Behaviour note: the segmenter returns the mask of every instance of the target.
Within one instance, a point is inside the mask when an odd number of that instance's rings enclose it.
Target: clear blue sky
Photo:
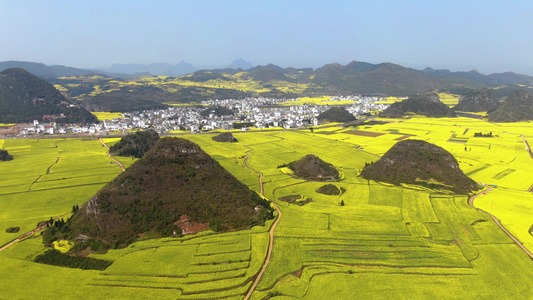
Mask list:
[[[456,70],[477,69],[484,73],[509,70],[533,75],[533,1],[457,0],[338,1],[284,0],[255,1],[251,0],[123,1],[86,1],[0,0],[0,60],[22,60],[89,68],[108,67],[115,63],[140,63],[169,62],[175,64],[184,59],[197,67],[223,66],[240,57],[255,64],[273,63],[285,67],[316,67],[333,62],[345,64],[352,60],[374,63],[391,62],[417,68],[429,67]]]

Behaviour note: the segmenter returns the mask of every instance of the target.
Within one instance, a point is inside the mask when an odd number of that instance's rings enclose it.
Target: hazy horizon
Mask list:
[[[255,65],[275,64],[284,67],[309,67],[316,68],[328,63],[346,64],[353,60],[374,63],[390,62],[417,69],[428,67],[456,71],[476,70],[485,74],[508,71],[533,75],[533,63],[529,58],[533,48],[533,40],[527,38],[526,28],[533,28],[533,21],[528,15],[533,7],[533,2],[519,2],[512,5],[498,1],[397,1],[336,1],[330,2],[310,1],[270,2],[200,0],[196,1],[94,1],[81,3],[69,1],[42,1],[4,2],[0,4],[0,41],[4,47],[0,47],[0,61],[16,60],[94,69],[108,68],[117,63],[148,64],[162,62],[176,64],[183,60],[199,68],[225,67],[239,57]]]

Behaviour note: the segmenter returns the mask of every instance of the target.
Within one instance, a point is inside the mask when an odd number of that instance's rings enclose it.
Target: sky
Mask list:
[[[465,70],[475,69],[485,74],[508,71],[533,75],[533,16],[533,0],[502,1],[490,0],[420,0],[317,1],[311,0],[272,0],[266,1],[242,0],[109,1],[0,0],[0,61],[17,60],[56,64],[82,68],[107,68],[116,63],[133,63],[144,64],[162,62],[176,64],[183,60],[199,68],[222,67],[241,57],[255,65],[275,64],[284,67],[319,67],[328,63],[348,64],[351,60],[373,63],[390,62],[418,69],[429,67],[436,69]]]

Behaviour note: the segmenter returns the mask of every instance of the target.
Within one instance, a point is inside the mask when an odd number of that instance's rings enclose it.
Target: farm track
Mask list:
[[[118,164],[120,168],[121,168],[123,172],[125,172],[125,168],[123,164],[111,155],[109,151],[110,149],[108,145],[100,138],[99,139],[99,140],[101,143],[108,151],[106,152],[109,157]]]
[[[257,275],[254,281],[246,295],[244,299],[247,300],[249,299],[255,290],[258,284],[265,272],[270,262],[272,254],[274,241],[274,232],[282,216],[282,212],[275,203],[271,201],[278,214],[276,219],[272,225],[269,231],[269,244],[266,258],[260,271]],[[243,162],[243,166],[260,175],[259,176],[260,195],[264,198],[263,178],[263,174],[247,166],[247,163],[250,158],[249,152],[253,151],[253,149],[247,146],[244,146],[250,150],[245,151],[246,157]]]
[[[476,198],[482,195],[487,192],[483,192],[475,195],[469,198],[468,202],[469,206],[470,206],[480,212],[485,214],[491,218],[500,228],[505,233],[512,239],[514,243],[520,247],[530,258],[532,261],[533,259],[533,253],[530,251],[515,237],[505,228],[495,216],[490,213],[479,208],[475,207],[473,203],[475,199]]]
[[[0,248],[0,252],[1,252],[11,246],[29,236],[35,233],[40,231],[46,227],[50,222],[46,222],[46,223],[28,232],[5,244],[1,247]],[[53,219],[56,220],[57,220],[61,217],[57,217]]]
[[[31,186],[30,186],[28,191],[31,192],[32,190],[33,185],[37,183],[44,175],[50,174],[50,172],[51,168],[59,162],[60,158],[61,157],[57,157],[57,159],[53,164],[48,167],[46,173],[44,174],[39,176],[36,180],[32,182]],[[56,147],[57,149],[57,146]]]
[[[530,147],[528,142],[525,139],[524,135],[521,135],[523,141],[526,146],[526,148],[530,156],[530,158],[532,158],[533,160],[533,153]],[[533,185],[529,188],[528,192],[533,192]]]

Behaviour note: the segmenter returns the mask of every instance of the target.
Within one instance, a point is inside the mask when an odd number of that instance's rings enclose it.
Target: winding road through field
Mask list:
[[[489,216],[514,242],[533,260],[533,253],[528,249],[515,237],[505,228],[495,216],[488,212],[474,206],[474,199],[493,190],[489,188],[489,190],[475,195],[469,198],[468,204],[475,209]],[[529,145],[527,141],[525,140],[524,135],[521,135],[522,139],[531,158],[533,159],[533,154]],[[529,190],[530,192],[533,191],[533,185]]]
[[[120,168],[121,168],[123,172],[125,172],[125,168],[123,164],[112,156],[109,151],[110,149],[108,145],[101,139],[103,138],[99,138],[99,140],[101,143],[108,151],[106,152],[109,157],[118,164]]]
[[[474,195],[469,198],[468,203],[471,207],[488,216],[495,222],[497,226],[499,226],[502,231],[508,235],[525,253],[529,256],[532,261],[533,259],[533,253],[530,251],[515,237],[505,228],[495,216],[488,212],[479,208],[475,207],[473,201],[474,203],[475,197],[476,198],[489,192],[493,190],[492,189],[488,189],[490,190]]]
[[[269,245],[266,258],[260,271],[257,275],[252,285],[246,295],[244,299],[247,300],[251,297],[252,294],[255,290],[267,267],[270,262],[273,249],[274,239],[274,232],[282,216],[282,213],[278,206],[272,200],[271,202],[278,214],[276,219],[272,225],[269,231]],[[260,175],[259,176],[260,196],[264,197],[263,179],[263,175],[262,173],[251,168],[247,166],[247,163],[250,158],[249,152],[253,150],[251,147],[244,146],[250,150],[245,152],[246,156],[243,162],[243,166]]]
[[[48,222],[44,223],[40,226],[20,236],[8,243],[0,247],[0,252],[4,250],[18,242],[31,235],[45,228],[51,222]],[[54,220],[58,220],[60,217],[61,216],[54,218]]]

